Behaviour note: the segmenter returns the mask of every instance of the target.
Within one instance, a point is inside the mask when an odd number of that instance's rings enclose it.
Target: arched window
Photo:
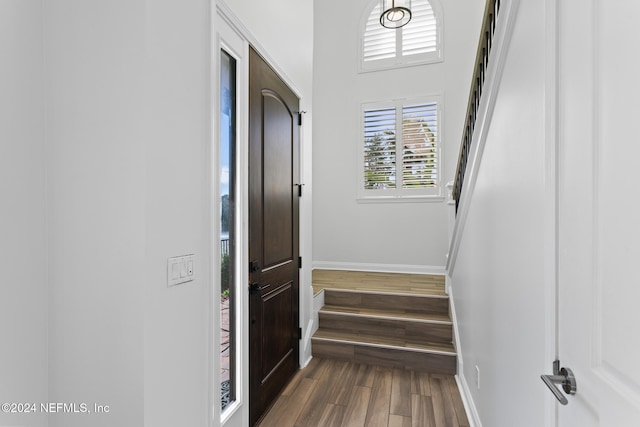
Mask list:
[[[414,65],[433,62],[442,61],[442,22],[439,4],[434,0],[412,0],[412,19],[407,25],[398,29],[387,29],[380,24],[381,2],[377,0],[373,4],[369,13],[365,15],[362,26],[361,61],[361,71],[365,71],[392,68],[405,65]]]

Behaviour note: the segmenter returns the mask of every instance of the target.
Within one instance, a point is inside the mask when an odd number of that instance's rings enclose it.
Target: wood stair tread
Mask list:
[[[327,292],[340,292],[345,293],[381,295],[382,296],[388,295],[409,296],[419,298],[433,298],[446,299],[449,297],[444,293],[434,292],[426,290],[413,290],[409,288],[402,290],[397,290],[380,287],[372,287],[350,288],[342,287],[338,285],[335,286],[322,288]]]
[[[439,275],[397,273],[360,272],[356,271],[332,270],[314,270],[312,283],[314,294],[319,292],[323,289],[337,289],[345,291],[360,291],[381,292],[401,294],[430,295],[446,296],[444,276]]]
[[[409,351],[456,356],[456,352],[452,343],[443,343],[429,342],[409,339],[385,337],[376,336],[365,334],[356,334],[345,332],[330,330],[324,330],[321,328],[313,335],[312,339],[339,342],[349,343],[384,348],[390,348]]]
[[[390,309],[386,310],[369,308],[359,308],[345,307],[333,305],[324,305],[320,310],[321,313],[349,316],[357,316],[373,318],[394,320],[413,321],[429,323],[435,323],[451,325],[452,323],[449,315],[434,313],[422,313],[412,312],[400,309]]]

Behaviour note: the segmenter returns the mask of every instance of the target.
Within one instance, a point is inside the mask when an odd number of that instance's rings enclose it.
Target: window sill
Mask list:
[[[437,56],[408,60],[399,60],[395,58],[387,60],[361,61],[358,69],[358,73],[361,74],[380,71],[384,71],[402,69],[409,67],[420,66],[441,63],[445,62],[441,54]]]
[[[440,203],[445,201],[445,197],[438,195],[432,195],[410,196],[402,195],[404,196],[375,196],[359,197],[356,199],[357,203],[367,204],[372,203]]]

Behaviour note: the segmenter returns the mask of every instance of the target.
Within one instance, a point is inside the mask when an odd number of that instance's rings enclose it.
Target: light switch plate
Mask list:
[[[193,254],[187,255],[169,258],[167,261],[167,286],[169,287],[189,282],[195,280],[194,260],[194,256]]]

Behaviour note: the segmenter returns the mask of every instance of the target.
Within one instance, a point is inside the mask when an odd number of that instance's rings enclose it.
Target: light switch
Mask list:
[[[194,266],[194,254],[169,258],[167,261],[167,285],[168,287],[192,281],[195,279]]]

